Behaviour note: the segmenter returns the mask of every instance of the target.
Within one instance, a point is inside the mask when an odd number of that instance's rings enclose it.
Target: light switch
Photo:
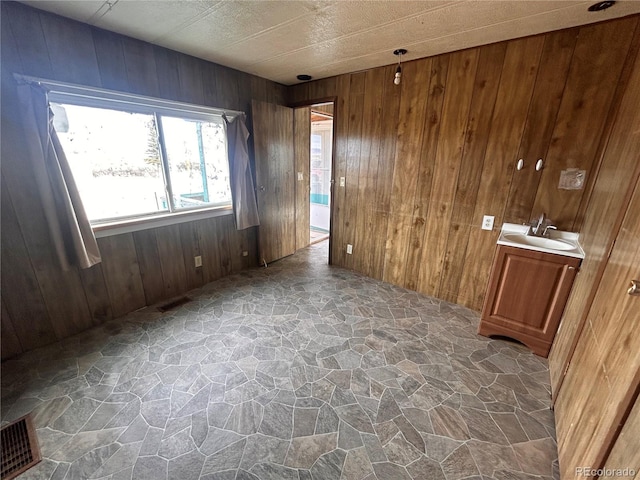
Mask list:
[[[340,187],[345,187],[345,177],[340,177]]]
[[[297,177],[298,181],[300,181],[304,180],[304,177],[303,172],[297,172]]]

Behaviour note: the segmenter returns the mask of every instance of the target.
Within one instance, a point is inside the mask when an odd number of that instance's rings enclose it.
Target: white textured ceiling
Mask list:
[[[396,63],[392,50],[405,47],[408,51],[404,61],[519,37],[640,13],[640,0],[622,0],[606,11],[591,13],[586,8],[596,1],[558,0],[519,0],[415,1],[393,0],[374,1],[342,0],[319,1],[225,0],[154,1],[126,0],[56,0],[52,1],[26,0],[25,4],[234,68],[288,85],[297,83],[296,74],[310,74],[315,79]]]

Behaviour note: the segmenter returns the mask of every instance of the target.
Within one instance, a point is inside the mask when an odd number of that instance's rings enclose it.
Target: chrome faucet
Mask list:
[[[544,211],[538,218],[537,220],[532,220],[529,230],[526,234],[539,237],[549,237],[549,230],[558,230],[547,217]]]

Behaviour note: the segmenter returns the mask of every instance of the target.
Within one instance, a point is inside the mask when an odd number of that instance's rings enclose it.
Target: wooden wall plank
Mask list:
[[[93,29],[92,35],[101,82],[103,88],[121,91],[127,91],[129,88],[127,80],[124,53],[122,47],[121,38],[116,34],[103,30]]]
[[[332,188],[331,197],[333,204],[331,215],[331,248],[330,257],[332,263],[340,266],[344,265],[347,240],[343,234],[343,228],[346,197],[346,186],[340,186],[340,178],[346,178],[347,166],[346,162],[348,145],[349,112],[350,82],[351,74],[338,77],[336,90],[338,99],[335,105],[334,130],[334,149],[335,155],[333,161],[333,177],[335,181]]]
[[[442,271],[438,293],[439,297],[452,302],[456,302],[462,277],[465,273],[464,264],[484,162],[484,157],[488,141],[493,111],[496,100],[507,45],[504,42],[480,49],[472,102],[470,107],[460,168],[458,175],[451,215],[451,221],[442,266]]]
[[[194,257],[198,256],[202,256],[202,252],[200,244],[200,231],[192,221],[187,223],[182,223],[178,225],[183,253],[183,263],[185,267],[186,283],[186,290],[190,290],[204,285],[203,267],[195,267],[195,262]]]
[[[153,56],[155,60],[155,66],[157,73],[157,82],[160,97],[173,100],[179,100],[181,88],[178,70],[178,61],[179,53],[156,46],[153,46]]]
[[[186,55],[178,55],[178,73],[180,85],[180,100],[184,102],[199,105],[204,104],[204,94],[202,61],[196,58]]]
[[[42,26],[45,37],[53,74],[56,79],[80,84],[101,87],[101,81],[91,31],[89,25],[82,25],[65,18],[43,12],[40,16]]]
[[[228,227],[228,222],[222,217],[215,218],[215,223],[217,231],[218,246],[217,253],[218,251],[220,270],[220,276],[226,276],[232,274],[231,251],[229,241],[229,237],[227,229]]]
[[[579,334],[600,281],[607,258],[619,230],[621,219],[618,214],[630,196],[630,192],[640,173],[637,153],[640,149],[640,134],[639,130],[630,131],[628,126],[640,124],[640,112],[637,107],[640,102],[640,55],[628,59],[633,68],[626,91],[622,92],[619,110],[615,118],[606,149],[603,153],[598,175],[591,196],[580,237],[581,244],[586,254],[565,309],[549,358],[550,375],[553,394],[557,396],[567,364],[572,354]]]
[[[390,82],[384,82],[384,69],[373,69],[365,72],[365,83],[363,113],[363,119],[370,119],[362,125],[362,142],[359,154],[358,190],[354,201],[356,205],[355,232],[354,244],[359,246],[353,253],[353,268],[367,275],[372,273],[370,252],[374,241],[371,237],[371,229],[373,225],[373,214],[375,210],[372,200],[375,196],[377,166],[379,161],[379,147],[382,119],[382,108],[385,91],[390,86],[396,87]]]
[[[428,194],[428,214],[425,219],[424,239],[423,243],[429,250],[429,261],[417,266],[418,278],[416,284],[418,291],[437,296],[442,274],[442,268],[460,169],[469,114],[474,87],[479,54],[478,48],[451,54],[446,81],[447,89],[444,96],[440,129],[432,170],[433,182]]]
[[[146,302],[147,305],[152,305],[165,298],[164,284],[162,274],[162,270],[160,262],[160,256],[158,252],[156,233],[156,229],[148,229],[132,232],[140,274]]]
[[[337,85],[337,77],[329,77],[321,80],[317,82],[313,82],[308,84],[308,98],[315,100],[333,97],[335,93]]]
[[[217,217],[196,222],[196,226],[199,232],[200,246],[203,258],[203,279],[205,283],[210,282],[223,276],[221,263],[220,248],[220,243],[218,239],[219,232],[219,228],[217,224]]]
[[[248,112],[248,107],[241,99],[237,76],[233,74],[235,71],[229,68],[218,65],[216,65],[216,81],[218,92],[218,100],[220,103],[220,107],[225,108],[241,110]]]
[[[505,211],[505,222],[522,223],[529,222],[535,214],[532,210],[542,171],[535,171],[535,164],[539,158],[546,158],[557,115],[566,85],[566,81],[578,34],[578,29],[571,29],[552,33],[546,36],[531,104],[519,150],[515,160],[522,158],[525,166],[519,172],[515,169]]]
[[[553,138],[545,159],[545,164],[532,212],[554,212],[554,216],[550,217],[560,229],[571,230],[580,204],[583,190],[561,190],[557,188],[561,171],[567,168],[577,168],[586,170],[588,175],[592,172],[592,168],[604,124],[637,22],[636,16],[620,20],[615,23],[604,23],[581,27],[565,89],[553,134]],[[609,48],[614,43],[619,47],[614,49]]]
[[[225,225],[224,229],[228,240],[230,260],[231,270],[232,273],[237,273],[251,266],[255,266],[255,261],[249,258],[249,251],[250,249],[248,239],[249,237],[242,231],[237,231],[235,224],[235,219],[231,216],[226,216],[222,218]],[[245,257],[244,252],[248,252]]]
[[[157,72],[153,46],[147,43],[126,37],[122,37],[122,44],[124,53],[128,84],[130,92],[150,96],[156,97],[160,96],[159,78],[163,77]]]
[[[1,343],[0,347],[1,353],[1,358],[3,361],[16,355],[22,353],[23,349],[13,324],[12,320],[3,300],[1,304],[0,321],[1,325],[0,330],[0,339]]]
[[[294,138],[295,178],[296,232],[296,250],[303,248],[309,245],[310,241],[310,163],[311,109],[307,107],[294,108]],[[302,173],[302,179],[298,177]]]
[[[52,78],[53,74],[46,42],[41,24],[39,11],[34,9],[27,9],[15,2],[1,2],[3,35],[2,56],[3,65],[8,66],[15,71],[21,69],[15,59],[3,56],[10,51],[4,43],[7,39],[5,32],[12,33],[19,52],[21,62],[25,73],[42,78]]]
[[[216,76],[217,70],[214,65],[206,61],[202,67],[203,98],[204,105],[215,106],[220,106],[221,104],[218,99],[217,82],[217,78]],[[159,70],[160,66],[158,66]]]
[[[636,475],[634,479],[640,478],[640,435],[637,434],[640,432],[640,399],[636,398],[634,405],[620,433],[604,466],[604,470],[610,473],[600,476],[600,480],[613,480],[621,476],[615,474],[615,470],[636,469]]]
[[[386,242],[382,240],[387,236],[394,165],[392,161],[395,157],[400,106],[400,98],[401,90],[393,85],[385,87],[382,110],[381,136],[378,148],[378,162],[376,170],[376,185],[373,218],[374,224],[371,234],[371,276],[379,280],[383,279],[386,248]],[[396,65],[383,68],[383,77],[388,85],[389,79],[394,77]],[[332,237],[335,235],[332,229]]]
[[[357,198],[360,178],[359,172],[361,145],[367,141],[362,137],[365,90],[365,73],[355,73],[350,76],[349,114],[348,123],[348,141],[346,155],[346,162],[345,195],[354,197],[353,201],[348,202],[343,206],[342,229],[346,244],[354,244],[357,219]],[[344,265],[348,268],[353,268],[353,255],[345,254]],[[356,249],[362,248],[359,244]]]
[[[179,295],[187,290],[187,283],[186,268],[183,258],[183,249],[180,234],[180,224],[156,228],[156,238],[162,273],[165,297],[171,297]]]
[[[142,307],[146,305],[145,296],[134,240],[132,234],[123,234],[107,237],[98,238],[98,244],[102,257],[102,266],[114,317],[118,317]]]
[[[430,195],[433,182],[434,167],[442,118],[445,87],[448,70],[450,55],[443,55],[432,59],[426,117],[425,121],[417,181],[416,198],[413,214],[410,237],[407,252],[406,267],[404,284],[408,289],[418,290],[418,279],[423,257],[426,256],[424,239],[427,219],[430,206]]]
[[[403,69],[403,76],[401,85],[400,110],[394,163],[393,180],[385,250],[385,257],[383,279],[389,283],[401,284],[404,280],[406,254],[409,240],[419,162],[426,111],[426,104],[429,92],[424,86],[430,80],[430,60],[406,63]]]
[[[87,269],[79,269],[80,277],[87,301],[91,318],[91,324],[96,325],[113,318],[113,314],[106,284],[104,276],[103,269],[101,264],[97,264]]]

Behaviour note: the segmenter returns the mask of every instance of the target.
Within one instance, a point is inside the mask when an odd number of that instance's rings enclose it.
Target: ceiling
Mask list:
[[[586,8],[596,1],[560,0],[511,0],[421,1],[387,0],[378,1],[338,0],[319,1],[303,0],[292,1],[258,0],[166,0],[162,1],[120,0],[73,0],[59,1],[26,0],[22,3],[99,27],[172,49],[288,85],[297,83],[296,74],[309,74],[315,79],[396,63],[393,49],[406,48],[408,52],[403,61],[534,34],[640,13],[640,1],[622,0],[606,11],[591,13]]]

